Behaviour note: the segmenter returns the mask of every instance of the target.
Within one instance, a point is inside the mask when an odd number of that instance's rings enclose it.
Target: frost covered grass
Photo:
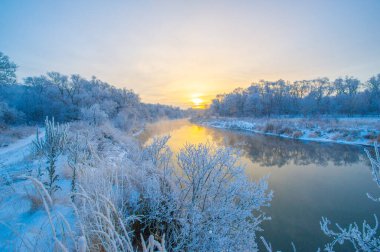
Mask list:
[[[211,127],[227,129],[244,130],[262,134],[274,135],[282,137],[305,140],[327,142],[334,142],[348,144],[373,145],[374,142],[380,142],[380,118],[338,118],[322,117],[320,118],[235,118],[217,118],[199,119],[196,123]]]
[[[35,155],[39,155],[43,156],[46,160],[46,168],[47,178],[44,183],[50,195],[61,188],[57,184],[57,182],[59,177],[56,173],[56,164],[60,155],[65,151],[67,143],[67,125],[63,125],[55,124],[54,117],[51,122],[46,117],[45,128],[45,134],[41,139],[39,136],[38,129],[37,131],[36,138],[33,142],[34,150]],[[43,175],[42,173],[38,175]]]
[[[184,146],[174,160],[173,154],[167,145],[168,137],[154,139],[150,145],[142,147],[138,142],[107,123],[94,127],[85,122],[78,122],[65,126],[59,126],[47,121],[46,133],[35,140],[34,145],[40,155],[34,155],[35,160],[23,160],[31,163],[24,176],[16,178],[8,185],[1,185],[3,193],[5,188],[14,188],[2,202],[5,208],[0,216],[0,220],[5,224],[0,227],[2,244],[1,249],[21,251],[37,250],[88,251],[189,251],[222,250],[226,248],[233,250],[257,250],[256,236],[262,222],[267,219],[261,207],[269,205],[272,196],[265,178],[259,181],[250,181],[245,174],[243,168],[238,165],[238,153],[229,148],[219,148],[206,144]],[[25,205],[12,212],[12,202],[21,202]],[[30,142],[29,151],[34,143]],[[52,187],[59,189],[52,192]]]

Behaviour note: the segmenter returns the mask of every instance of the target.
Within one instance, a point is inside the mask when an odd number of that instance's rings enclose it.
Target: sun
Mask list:
[[[198,107],[203,104],[204,101],[200,98],[198,97],[196,97],[192,99],[192,101],[195,107]]]
[[[202,94],[198,93],[196,94],[192,94],[190,98],[191,103],[192,103],[191,107],[194,109],[198,109],[202,110],[207,108],[207,101],[203,98],[206,97]]]

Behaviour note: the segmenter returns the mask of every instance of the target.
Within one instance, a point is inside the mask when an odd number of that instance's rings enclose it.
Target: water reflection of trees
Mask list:
[[[321,143],[282,138],[262,135],[211,129],[208,129],[209,133],[217,143],[240,148],[252,162],[257,163],[263,166],[276,166],[281,167],[290,164],[303,165],[316,164],[321,166],[325,166],[330,162],[338,166],[350,164],[365,160],[365,154],[362,147],[358,146],[325,143]]]

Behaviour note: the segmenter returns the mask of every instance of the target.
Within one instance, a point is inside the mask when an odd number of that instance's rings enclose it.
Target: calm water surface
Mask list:
[[[361,223],[365,218],[372,224],[374,223],[373,214],[380,215],[379,206],[366,197],[367,192],[377,196],[379,192],[372,179],[369,165],[362,147],[337,144],[319,143],[287,139],[237,131],[232,131],[209,128],[196,125],[184,120],[167,121],[149,125],[139,139],[144,143],[154,136],[171,135],[169,145],[175,153],[187,143],[204,143],[208,141],[219,146],[226,146],[238,148],[242,153],[241,163],[245,165],[247,174],[254,180],[269,174],[269,186],[274,192],[274,197],[270,206],[264,210],[273,219],[262,224],[264,231],[257,235],[264,236],[267,241],[271,242],[274,249],[279,249],[292,252],[290,242],[294,242],[298,251],[315,251],[328,241],[320,229],[319,223],[322,216],[328,217],[333,223],[337,222],[344,225],[354,221]],[[257,242],[262,247],[261,241]]]

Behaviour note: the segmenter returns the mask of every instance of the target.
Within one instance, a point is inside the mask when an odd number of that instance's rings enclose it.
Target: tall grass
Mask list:
[[[59,176],[56,171],[56,164],[58,157],[64,152],[67,141],[67,125],[59,125],[54,122],[54,117],[51,121],[46,117],[45,124],[45,133],[43,137],[40,137],[37,129],[36,139],[33,142],[36,155],[41,155],[46,158],[47,166],[46,165],[47,179],[44,183],[50,195],[61,188],[57,184]]]

